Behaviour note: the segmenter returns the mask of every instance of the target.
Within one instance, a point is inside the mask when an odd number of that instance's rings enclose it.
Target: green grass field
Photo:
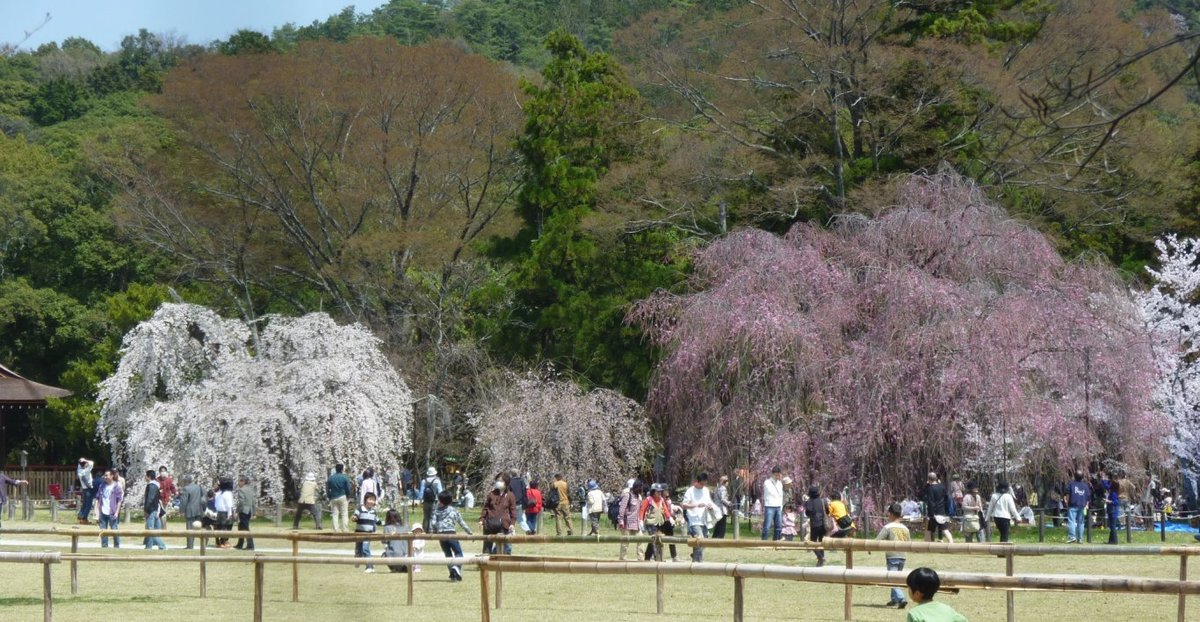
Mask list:
[[[198,567],[194,564],[80,563],[80,595],[70,596],[68,564],[54,566],[55,620],[88,621],[115,615],[123,619],[251,620],[254,572],[252,565],[208,564],[208,599],[199,599]],[[468,566],[463,583],[449,583],[444,567],[428,566],[415,579],[415,606],[405,606],[406,576],[383,571],[368,575],[349,566],[301,566],[300,603],[291,603],[291,572],[289,566],[267,565],[265,580],[265,618],[273,620],[326,620],[414,616],[424,622],[475,620],[479,618],[479,574]],[[509,574],[504,576],[504,607],[492,613],[492,620],[525,622],[550,615],[575,622],[663,619],[655,614],[655,582],[653,576],[614,576]],[[1176,597],[1080,593],[1030,592],[1016,594],[1017,616],[1026,620],[1062,617],[1115,620],[1174,620]],[[746,584],[746,620],[841,620],[844,589],[840,586],[751,579]],[[1045,557],[1017,558],[1015,572],[1178,578],[1178,557]],[[694,620],[727,620],[732,617],[733,581],[725,578],[666,577],[666,616]],[[41,572],[37,565],[0,563],[0,621],[40,620],[42,615]],[[939,596],[972,620],[1002,620],[1005,612],[1004,592],[966,591]],[[705,561],[767,563],[812,566],[815,560],[811,553],[765,550],[708,549]],[[923,565],[945,570],[1003,573],[1004,561],[994,557],[909,554],[907,569]],[[515,554],[617,559],[618,544],[517,545]],[[855,588],[855,620],[904,620],[904,614],[882,606],[888,600],[887,588]],[[0,530],[0,551],[65,549],[21,544],[16,541],[48,541],[47,537],[6,535]],[[856,553],[855,567],[884,567],[883,554]],[[134,557],[160,554],[140,549],[140,539],[127,538],[119,554]],[[47,522],[4,521],[4,528],[47,527]],[[1189,534],[1168,534],[1168,544],[1196,544]],[[346,545],[305,545],[304,552],[353,548]],[[259,549],[286,549],[287,542],[260,540]],[[1019,541],[1037,541],[1036,529],[1018,529]],[[1157,534],[1136,534],[1136,543],[1158,544]],[[1200,598],[1189,601],[1189,614],[1200,620]],[[1063,542],[1063,530],[1047,530],[1047,542]],[[259,532],[278,531],[267,521],[253,526]],[[843,564],[843,554],[830,553],[830,565]],[[482,543],[465,543],[468,552],[479,552]],[[238,555],[239,551],[210,550],[211,555]],[[183,543],[167,540],[172,549],[180,549]],[[680,558],[686,559],[687,547],[680,547]],[[437,551],[435,542],[426,551]]]

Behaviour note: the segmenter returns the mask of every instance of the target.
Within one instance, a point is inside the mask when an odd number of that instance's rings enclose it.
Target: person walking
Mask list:
[[[900,542],[909,542],[911,538],[910,530],[901,522],[901,508],[899,504],[892,503],[887,510],[888,523],[883,526],[877,536],[877,540]],[[889,550],[885,552],[886,567],[888,571],[902,571],[906,561],[906,552]],[[896,607],[903,610],[907,604],[904,592],[896,587],[892,587],[887,607]]]
[[[1073,479],[1067,486],[1067,528],[1068,532],[1067,543],[1081,543],[1084,538],[1087,516],[1087,510],[1092,494],[1091,488],[1085,478],[1084,471],[1076,469]]]
[[[483,535],[494,535],[511,534],[516,521],[517,509],[515,499],[511,492],[506,489],[506,485],[502,478],[504,474],[499,474],[493,485],[492,490],[486,495],[480,520],[483,525]],[[485,541],[483,547],[483,554],[487,555],[496,554],[500,550],[504,550],[504,554],[511,554],[510,545],[506,545],[503,549],[499,549],[496,542]]]
[[[561,526],[564,522],[568,536],[573,535],[572,519],[570,511],[571,503],[568,486],[561,473],[555,473],[551,491],[548,495],[545,505],[552,509],[555,521],[556,535],[562,536]]]
[[[828,528],[828,518],[827,509],[828,501],[821,496],[819,487],[814,485],[808,489],[808,498],[803,505],[804,513],[809,521],[809,542],[821,543],[827,534]],[[817,566],[822,567],[826,563],[823,549],[814,549],[814,553],[817,559]]]
[[[645,490],[644,483],[639,480],[635,480],[628,490],[622,495],[618,502],[618,529],[623,536],[638,536],[641,530],[640,510],[644,496]],[[628,546],[628,542],[622,541],[618,558],[622,561],[626,560]],[[635,544],[635,560],[641,557],[640,545]]]
[[[762,488],[763,492],[762,496],[763,520],[761,535],[761,540],[767,540],[769,536],[773,540],[780,540],[782,536],[781,514],[784,503],[784,492],[781,467],[773,466],[771,476],[764,481]]]
[[[605,496],[598,483],[594,480],[587,481],[587,492],[585,496],[586,508],[588,519],[589,529],[588,536],[595,536],[599,535],[600,520],[605,511]]]
[[[927,476],[927,481],[922,500],[925,504],[925,508],[927,520],[927,541],[932,542],[936,539],[944,539],[949,543],[953,543],[953,538],[949,528],[950,502],[948,491],[935,472],[930,472]]]
[[[104,474],[103,481],[98,496],[99,529],[104,530],[118,530],[120,519],[119,513],[123,497],[123,490],[117,480],[117,474],[115,470],[110,468]],[[108,535],[103,535],[101,539],[101,548],[107,548],[109,541]],[[120,548],[120,536],[113,536],[114,548]]]
[[[93,476],[94,462],[84,457],[80,457],[77,464],[76,473],[80,488],[81,496],[80,508],[77,514],[77,524],[88,525],[94,498],[94,480]],[[0,510],[4,509],[0,503]]]
[[[1002,480],[997,485],[995,491],[990,500],[986,514],[988,519],[994,522],[1000,534],[1001,542],[1009,542],[1009,535],[1011,526],[1018,516],[1018,511],[1008,483]]]
[[[708,538],[709,533],[708,526],[709,513],[714,504],[707,486],[708,477],[707,473],[701,472],[695,476],[691,486],[685,492],[681,501],[680,505],[684,510],[687,523],[688,535],[694,538]],[[704,546],[693,546],[691,556],[692,561],[698,563],[703,561]]]
[[[360,506],[365,504],[365,499],[367,494],[371,494],[375,496],[377,504],[382,495],[382,491],[380,490],[379,483],[375,476],[375,472],[373,468],[367,468],[362,475],[361,482],[358,489],[358,498]]]
[[[301,517],[305,510],[308,510],[313,518],[316,530],[321,530],[321,510],[316,498],[317,492],[316,478],[314,473],[309,472],[305,474],[304,479],[301,484],[297,507],[296,511],[293,518],[293,524],[292,529],[299,529]]]
[[[544,509],[543,502],[543,497],[540,488],[540,484],[538,480],[534,479],[529,482],[529,487],[526,493],[526,502],[523,511],[526,517],[527,535],[536,535],[538,532],[540,516]]]
[[[725,475],[721,475],[718,480],[718,484],[714,491],[714,502],[716,507],[720,510],[721,514],[720,518],[713,527],[712,538],[717,539],[725,539],[727,527],[733,508],[733,503],[730,496],[729,489],[729,477]]]
[[[157,473],[152,469],[145,472],[146,484],[143,501],[143,508],[146,530],[159,530],[163,529],[162,518],[164,511],[160,486],[157,481]],[[147,551],[156,547],[160,550],[165,550],[167,546],[160,536],[147,536],[143,538],[144,547]]]
[[[217,530],[224,531],[232,531],[235,508],[235,503],[233,491],[234,483],[231,479],[223,477],[219,482],[218,490],[214,498],[214,508],[217,513]],[[216,542],[217,547],[225,549],[231,548],[228,537],[217,537]]]
[[[206,502],[206,494],[202,487],[195,482],[192,474],[184,474],[181,480],[183,486],[180,492],[180,510],[186,521],[185,530],[196,530],[202,528]],[[194,549],[194,537],[188,537],[186,543],[186,549]]]
[[[962,498],[963,522],[963,532],[968,543],[981,541],[980,534],[983,525],[981,519],[983,512],[982,500],[978,490],[978,486],[973,482],[969,482],[966,487],[967,491]]]
[[[433,522],[436,529],[435,533],[444,534],[456,534],[456,526],[461,526],[468,535],[473,535],[472,531],[460,514],[452,505],[452,496],[447,490],[438,494],[438,504],[432,516]],[[463,557],[463,553],[460,542],[455,539],[444,539],[439,541],[440,546],[446,558]],[[452,582],[462,582],[461,566],[453,566],[449,567],[449,577]]]
[[[252,485],[248,476],[239,476],[236,498],[236,509],[238,517],[238,531],[250,532],[250,525],[257,507],[257,494]],[[240,538],[234,548],[241,550],[255,550],[254,539],[249,537],[244,539]]]
[[[433,519],[434,509],[444,489],[441,481],[437,476],[437,470],[431,466],[427,468],[425,477],[421,482],[418,491],[418,498],[422,499],[423,511],[423,520],[422,524],[424,529],[427,533],[431,531]]]
[[[1109,530],[1109,537],[1108,544],[1115,545],[1119,543],[1118,538],[1118,533],[1120,526],[1120,514],[1121,508],[1120,491],[1120,487],[1117,481],[1106,478],[1101,481],[1106,488],[1105,507],[1107,515]]]
[[[639,519],[642,523],[647,534],[652,536],[660,532],[665,536],[674,536],[674,520],[670,500],[665,497],[665,484],[653,483],[650,489],[650,494],[643,500],[639,513]],[[644,557],[647,561],[652,559],[663,561],[662,551],[652,543],[647,546]],[[677,549],[675,544],[670,544],[669,548],[672,562],[677,561]]]
[[[351,491],[351,482],[344,472],[344,465],[339,463],[335,465],[334,473],[329,475],[326,482],[326,497],[329,501],[333,531],[338,532],[349,531],[350,525],[348,510]],[[297,522],[293,528],[298,528]]]
[[[517,527],[523,532],[527,533],[529,530],[527,519],[524,510],[528,500],[527,495],[528,485],[525,479],[520,474],[515,468],[508,471],[507,488],[514,498],[516,502],[517,512]]]

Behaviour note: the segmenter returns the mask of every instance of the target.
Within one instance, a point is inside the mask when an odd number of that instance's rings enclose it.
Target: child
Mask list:
[[[967,622],[966,618],[947,605],[943,603],[933,601],[934,594],[940,589],[940,579],[935,571],[929,568],[921,567],[911,572],[906,579],[909,596],[915,604],[914,608],[910,610],[906,618],[906,622]]]
[[[899,504],[893,503],[888,507],[887,512],[889,522],[883,526],[876,539],[880,540],[907,542],[911,540],[910,530],[901,522],[902,509]],[[906,559],[905,553],[901,551],[887,551],[885,554],[887,570],[892,571],[898,571],[903,570]],[[902,590],[895,586],[891,591],[890,599],[885,606],[903,609],[908,605]]]
[[[389,509],[385,516],[385,524],[382,531],[386,534],[399,534],[405,531],[402,516],[396,509]],[[407,540],[387,540],[383,542],[385,549],[382,557],[389,558],[401,558],[406,557],[409,549]],[[407,572],[408,568],[402,564],[389,564],[388,566],[391,572]]]
[[[836,529],[830,537],[841,538],[851,537],[854,530],[853,520],[843,501],[840,493],[835,491],[831,493],[827,511],[834,523]]]
[[[423,554],[425,546],[425,539],[414,537],[411,544],[411,556],[415,558],[420,558]],[[414,536],[419,535],[424,535],[423,525],[417,524],[412,529]],[[421,572],[421,566],[418,564],[413,564],[413,572]]]
[[[356,523],[355,533],[372,533],[376,532],[377,518],[375,509],[376,503],[376,497],[374,493],[367,492],[363,498],[363,503],[350,519]],[[356,541],[355,556],[370,559],[371,555],[369,540]],[[373,564],[367,563],[365,573],[374,573]]]
[[[447,534],[456,534],[456,526],[461,526],[469,536],[473,533],[458,511],[452,505],[452,496],[448,491],[444,491],[438,495],[438,505],[433,514],[432,526],[436,533]],[[464,556],[459,540],[440,540],[440,547],[447,558]],[[455,582],[462,582],[461,566],[449,566],[450,581]]]
[[[785,541],[793,541],[797,534],[797,529],[796,524],[797,518],[794,504],[787,504],[784,509],[782,520],[782,526],[781,533]]]

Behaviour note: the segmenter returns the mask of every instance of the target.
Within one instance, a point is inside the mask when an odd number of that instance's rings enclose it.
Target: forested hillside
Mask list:
[[[634,304],[662,292],[685,294],[697,250],[735,230],[758,229],[781,234],[804,222],[824,229],[852,214],[873,215],[897,202],[898,182],[907,173],[952,170],[979,184],[1012,215],[1046,233],[1065,257],[1101,257],[1135,281],[1155,255],[1153,240],[1166,231],[1200,235],[1196,58],[1200,3],[1133,0],[837,0],[394,0],[366,14],[347,9],[310,25],[282,24],[269,33],[240,31],[222,42],[191,42],[139,30],[110,53],[79,37],[31,50],[8,46],[0,60],[0,362],[29,377],[76,393],[30,419],[6,420],[10,443],[49,463],[98,452],[96,384],[114,371],[122,335],[172,298],[208,305],[255,325],[267,314],[321,311],[369,326],[417,396],[415,450],[468,455],[475,439],[470,415],[510,370],[549,367],[579,381],[645,401],[659,354],[629,314]]]

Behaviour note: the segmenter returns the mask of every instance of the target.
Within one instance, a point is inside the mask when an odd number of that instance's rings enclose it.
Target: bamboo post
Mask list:
[[[411,606],[414,602],[414,565],[409,565],[406,572],[407,578],[407,605]]]
[[[1013,591],[1010,589],[1006,591],[1006,600],[1007,622],[1015,622],[1015,596]],[[1010,577],[1014,575],[1014,556],[1010,551],[1006,557],[1006,576]]]
[[[299,563],[292,563],[292,602],[299,602]],[[299,556],[299,541],[296,533],[291,534],[292,552],[292,556],[295,558]]]
[[[52,524],[57,524],[58,520],[58,506],[56,501],[52,497],[50,500],[50,508],[51,520]]]
[[[77,564],[77,560],[71,560],[70,565],[71,591],[72,595],[78,594],[78,585]],[[72,538],[71,551],[74,554],[78,553],[79,536],[78,533],[73,533],[71,537]]]
[[[1092,543],[1092,513],[1090,509],[1086,508],[1083,514],[1083,519],[1085,523],[1085,528],[1086,540],[1089,544]]]
[[[282,500],[275,505],[274,512],[274,524],[275,528],[280,528],[282,521]]]
[[[1186,618],[1185,614],[1186,608],[1185,594],[1181,593],[1178,597],[1177,618],[1177,622],[1184,622]],[[1180,564],[1179,581],[1186,581],[1188,573],[1187,568],[1187,555],[1180,555]]]
[[[495,573],[495,609],[500,610],[502,606],[503,573],[502,571],[498,570]]]
[[[255,622],[262,622],[263,618],[263,593],[264,573],[265,565],[262,561],[256,560],[254,572],[254,616],[253,618]]]
[[[744,622],[744,578],[740,576],[734,576],[734,611],[733,616],[734,622]]]
[[[664,575],[660,572],[656,572],[656,612],[659,614],[663,614],[665,610],[664,587]]]
[[[200,582],[200,598],[206,598],[207,596],[206,563],[202,560],[199,564]],[[200,540],[200,554],[201,558],[206,557],[206,545],[207,539],[205,535],[202,534],[199,536]]]
[[[43,574],[44,622],[52,622],[53,616],[52,585],[50,561],[43,561]]]
[[[844,589],[845,590],[844,601],[844,620],[849,621],[853,619],[852,605],[853,603],[853,586],[847,582]],[[845,567],[848,571],[853,569],[853,549],[847,549],[845,552]]]
[[[1124,523],[1126,540],[1127,544],[1132,542],[1131,531],[1132,517],[1129,512],[1126,512],[1124,519]],[[1130,507],[1132,510],[1132,505]]]
[[[479,569],[480,575],[481,607],[481,622],[490,622],[490,618],[488,588],[488,571],[485,565],[480,565]]]
[[[1165,511],[1162,516],[1162,520],[1160,524],[1160,541],[1165,542],[1166,540],[1166,530],[1167,516]]]

